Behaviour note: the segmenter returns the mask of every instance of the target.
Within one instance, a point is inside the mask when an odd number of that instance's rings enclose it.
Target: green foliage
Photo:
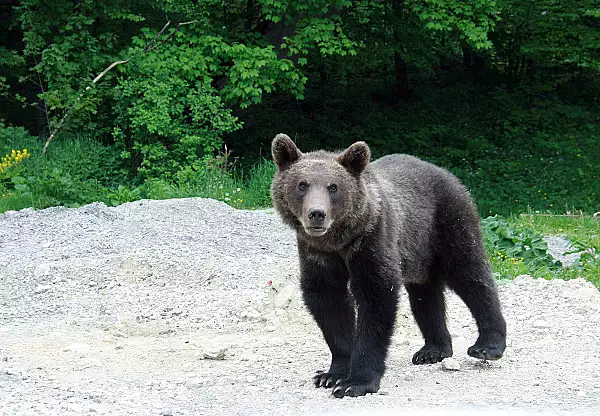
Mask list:
[[[122,167],[118,152],[113,148],[104,146],[86,136],[67,141],[58,140],[45,157],[41,155],[43,142],[27,133],[24,129],[0,125],[0,154],[10,153],[12,149],[28,149],[29,157],[0,176],[0,189],[5,197],[0,198],[0,212],[11,209],[20,209],[28,207],[41,208],[57,205],[74,206],[105,199],[102,195],[104,189],[127,180],[127,170]]]
[[[564,65],[600,69],[600,39],[598,21],[600,14],[600,8],[596,0],[572,0],[562,1],[546,0],[527,2],[515,0],[498,0],[501,11],[501,20],[494,38],[495,46],[499,56],[499,65],[505,67],[507,72],[514,76],[523,76],[526,71],[536,70],[532,65],[555,67]]]
[[[431,30],[449,32],[456,30],[460,39],[477,49],[488,49],[492,48],[492,43],[488,38],[488,33],[492,31],[498,19],[499,10],[496,0],[408,0],[406,2],[419,16],[421,20],[425,23],[425,27]]]
[[[576,237],[571,238],[572,248],[566,254],[579,253],[579,261],[575,264],[574,269],[578,272],[590,276],[590,280],[600,288],[600,238],[597,234],[594,238],[587,237],[589,238],[574,236]]]
[[[208,71],[210,60],[206,59],[194,43],[189,43],[186,36],[178,33],[173,41],[161,47],[160,55],[156,53],[143,54],[142,50],[156,34],[146,32],[147,40],[133,39],[136,46],[130,50],[129,55],[140,55],[135,66],[124,67],[116,93],[117,103],[115,107],[116,121],[114,136],[116,143],[126,156],[143,155],[138,171],[141,180],[175,173],[184,166],[192,164],[205,157],[210,157],[222,146],[221,135],[237,130],[241,126],[226,108],[212,86]]]
[[[493,257],[498,257],[504,260],[509,260],[514,265],[516,270],[518,270],[519,263],[523,263],[529,272],[534,274],[539,272],[542,269],[555,269],[560,267],[560,263],[554,261],[547,251],[548,247],[541,234],[536,233],[532,230],[528,228],[518,228],[511,225],[503,218],[496,215],[482,220],[483,235],[486,246]]]
[[[568,268],[541,268],[534,271],[535,275],[547,279],[558,278],[566,280],[577,278],[583,278],[591,282],[600,289],[599,249],[600,245],[600,223],[598,219],[583,215],[569,216],[537,215],[533,213],[506,219],[510,225],[518,229],[529,229],[547,236],[558,235],[572,242],[573,246],[564,254],[575,253],[581,253],[580,261]],[[529,270],[514,271],[515,267],[509,260],[499,258],[490,248],[489,253],[494,270],[499,271],[501,275],[508,277],[527,272]]]

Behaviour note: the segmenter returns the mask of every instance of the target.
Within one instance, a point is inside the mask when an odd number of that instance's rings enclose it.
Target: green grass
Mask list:
[[[218,200],[240,209],[254,209],[270,207],[271,203],[270,194],[270,185],[275,169],[274,163],[262,159],[246,170],[238,169],[231,172],[225,171],[218,167],[204,167],[195,170],[190,168],[185,169],[179,172],[170,180],[160,179],[151,180],[137,188],[140,192],[140,196],[149,199],[161,199],[195,197],[210,198]]]
[[[574,243],[574,250],[579,251],[587,250],[590,254],[583,254],[581,262],[567,268],[555,267],[546,263],[542,264],[538,263],[533,266],[526,261],[522,261],[519,256],[507,255],[505,250],[499,250],[487,243],[487,249],[492,268],[498,278],[511,280],[522,274],[529,274],[536,278],[569,280],[577,278],[582,278],[593,283],[596,287],[600,288],[600,230],[600,219],[582,215],[576,216],[554,216],[531,213],[516,216],[512,216],[507,219],[508,224],[517,231],[528,230],[546,236],[558,235]]]

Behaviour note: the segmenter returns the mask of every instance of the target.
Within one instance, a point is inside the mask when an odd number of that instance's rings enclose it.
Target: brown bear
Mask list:
[[[283,221],[296,231],[300,265],[300,283],[304,302],[319,326],[330,349],[332,358],[329,370],[314,375],[316,387],[333,387],[335,397],[358,396],[378,391],[396,318],[399,284],[404,284],[408,294],[412,312],[426,343],[412,358],[414,365],[435,363],[453,355],[451,337],[446,326],[444,292],[446,285],[457,293],[469,308],[478,326],[479,338],[467,351],[470,356],[486,360],[502,358],[506,341],[506,328],[495,284],[483,245],[478,214],[466,188],[449,172],[412,156],[397,154],[386,156],[370,163],[370,149],[365,142],[356,142],[340,154],[322,151],[302,153],[288,136],[279,133],[272,142],[272,155],[277,168],[271,187],[273,204]]]

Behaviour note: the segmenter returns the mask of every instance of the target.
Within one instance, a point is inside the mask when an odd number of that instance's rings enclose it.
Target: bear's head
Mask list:
[[[361,179],[368,167],[371,154],[368,145],[363,142],[356,142],[341,153],[318,151],[306,153],[301,152],[292,140],[286,134],[277,134],[272,143],[272,155],[277,168],[271,189],[274,206],[288,224],[311,237],[322,237],[336,224],[355,213],[357,205],[364,196],[364,185]]]

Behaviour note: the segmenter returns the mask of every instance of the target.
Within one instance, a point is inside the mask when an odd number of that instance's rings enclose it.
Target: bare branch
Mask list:
[[[193,20],[193,21],[179,23],[176,27],[175,30],[168,35],[157,45],[147,50],[147,52],[149,52],[159,47],[168,41],[169,41],[172,36],[179,31],[179,29],[183,26],[193,24],[198,22],[197,20]]]
[[[150,49],[151,46],[155,44],[156,40],[162,35],[171,22],[172,21],[168,20],[161,30],[157,33],[155,37],[144,47],[144,53],[147,53]]]
[[[129,58],[125,60],[115,61],[110,65],[95,78],[92,82],[94,84],[98,82],[102,77],[116,66],[122,64],[129,62]],[[88,90],[92,87],[87,85],[86,90]]]
[[[43,99],[44,111],[45,116],[46,118],[48,131],[51,135],[52,134],[50,121],[49,117],[49,113],[46,101],[47,100]],[[42,91],[42,94],[46,94],[44,89],[42,80],[39,71],[36,71],[39,81],[39,85]],[[34,54],[34,61],[37,67],[38,64],[37,60]]]
[[[50,129],[50,123],[48,119],[48,127],[51,133],[46,142],[44,146],[42,151],[42,155],[45,155],[49,145],[55,137],[56,133],[60,130],[66,119],[69,115],[71,113],[71,109],[79,102],[84,95],[84,93],[81,93],[71,108],[64,115],[52,133]],[[105,69],[97,76],[96,76],[92,82],[92,84],[95,84],[102,78],[111,70],[118,65],[128,63],[129,59],[124,60],[116,61],[111,64]],[[89,85],[85,88],[84,92],[89,90],[93,87]]]
[[[144,48],[142,54],[145,54],[159,47],[165,43],[183,26],[197,23],[197,20],[179,23],[173,32],[166,36],[160,43],[156,44],[156,42],[164,33],[170,23],[170,19],[157,34]],[[92,88],[92,85],[88,85],[82,93],[78,97],[71,108],[65,113],[54,130],[47,140],[43,148],[42,153],[44,156],[49,145],[55,137],[57,132],[61,129],[65,121],[71,113],[72,110],[84,95],[84,93]],[[95,84],[114,68],[119,65],[128,63],[133,58],[128,58],[126,59],[113,62],[92,80],[91,84]]]

